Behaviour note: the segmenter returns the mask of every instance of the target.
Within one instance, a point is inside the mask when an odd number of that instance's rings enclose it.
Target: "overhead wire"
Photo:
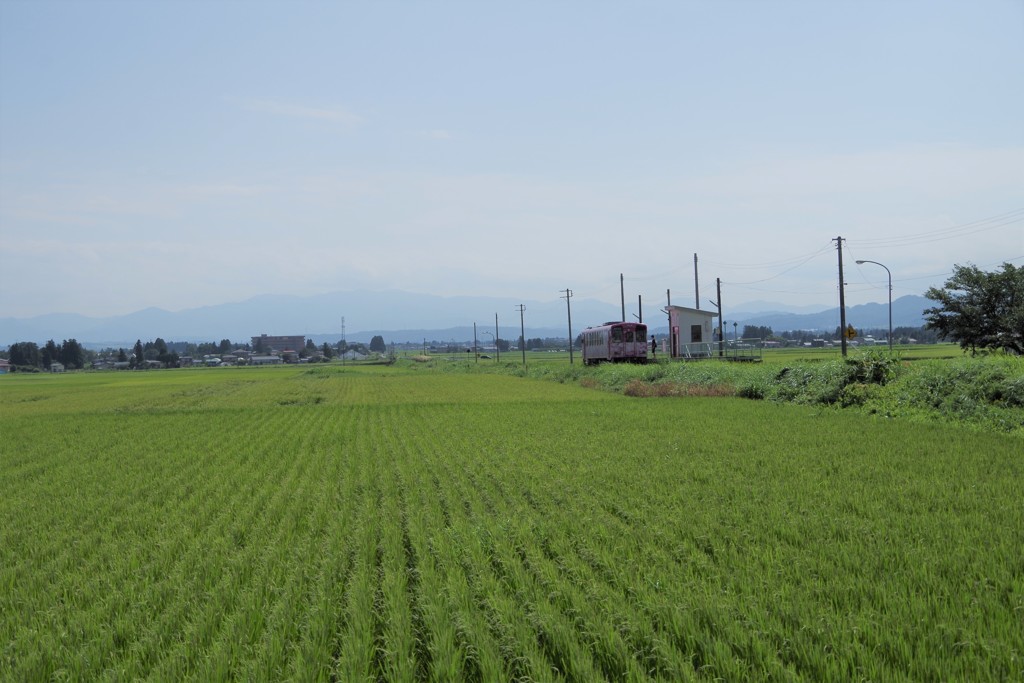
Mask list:
[[[733,286],[738,285],[747,285],[770,281],[788,273],[805,264],[820,255],[832,249],[831,245],[812,253],[802,260],[787,268],[771,276],[761,279],[744,282],[722,281],[725,283]]]
[[[971,222],[945,228],[895,237],[868,239],[855,239],[849,240],[859,246],[877,248],[906,246],[911,244],[915,245],[957,238],[1004,227],[1024,222],[1024,207],[1012,211]]]

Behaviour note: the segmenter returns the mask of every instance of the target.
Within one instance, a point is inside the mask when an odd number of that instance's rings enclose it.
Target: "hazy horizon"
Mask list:
[[[942,284],[956,263],[995,269],[1005,261],[1024,263],[1024,99],[1024,3],[1013,0],[813,3],[799,0],[769,2],[500,3],[155,2],[0,2],[0,319],[62,312],[105,318],[150,308],[177,311],[275,293],[302,296],[364,288],[555,301],[567,287],[577,296],[617,304],[623,273],[627,300],[694,302],[693,254],[698,254],[702,308],[713,298],[720,277],[725,302],[774,301],[789,305],[838,305],[836,237],[843,236],[847,306],[887,300],[886,271],[855,260],[881,261],[892,271],[894,299]]]

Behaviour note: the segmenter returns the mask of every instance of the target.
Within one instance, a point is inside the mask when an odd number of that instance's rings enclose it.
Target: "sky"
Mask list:
[[[880,262],[892,272],[894,298],[943,284],[957,264],[1024,263],[1024,0],[689,1],[331,2],[0,0],[0,319],[63,312],[110,317],[154,306],[172,311],[237,301],[268,293],[303,295],[360,289],[556,300],[568,287],[576,298],[657,302],[708,307],[720,278],[725,308],[762,300],[819,308],[838,305],[838,239],[842,236],[847,305],[886,301],[888,281]]]

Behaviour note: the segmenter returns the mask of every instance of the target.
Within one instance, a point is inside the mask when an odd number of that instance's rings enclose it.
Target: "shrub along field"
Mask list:
[[[846,359],[834,353],[818,357],[802,353],[786,356],[777,351],[762,363],[740,363],[712,361],[688,362],[653,362],[646,365],[609,364],[591,368],[568,364],[568,359],[530,361],[525,371],[519,363],[433,363],[450,372],[499,372],[576,383],[635,396],[730,396],[858,410],[878,417],[903,421],[955,423],[971,429],[1015,433],[1024,437],[1024,358],[998,354],[970,357],[958,351],[951,359],[933,351],[923,355],[915,350],[890,355],[885,349],[853,350]]]
[[[287,367],[3,377],[0,386],[0,679],[5,680],[482,680],[1019,680],[1024,674],[1024,464],[1019,436],[956,426],[887,420],[860,412],[731,397],[644,400],[579,385],[603,386],[614,367],[557,382],[506,375],[399,367]]]

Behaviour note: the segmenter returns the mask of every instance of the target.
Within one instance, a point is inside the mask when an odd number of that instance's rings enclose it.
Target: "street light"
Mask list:
[[[887,271],[889,283],[888,285],[889,295],[888,300],[889,312],[889,349],[891,354],[893,347],[892,314],[892,277],[891,272],[888,267],[876,261],[866,260],[858,260],[855,262],[859,265],[866,263],[871,263],[882,267]]]

